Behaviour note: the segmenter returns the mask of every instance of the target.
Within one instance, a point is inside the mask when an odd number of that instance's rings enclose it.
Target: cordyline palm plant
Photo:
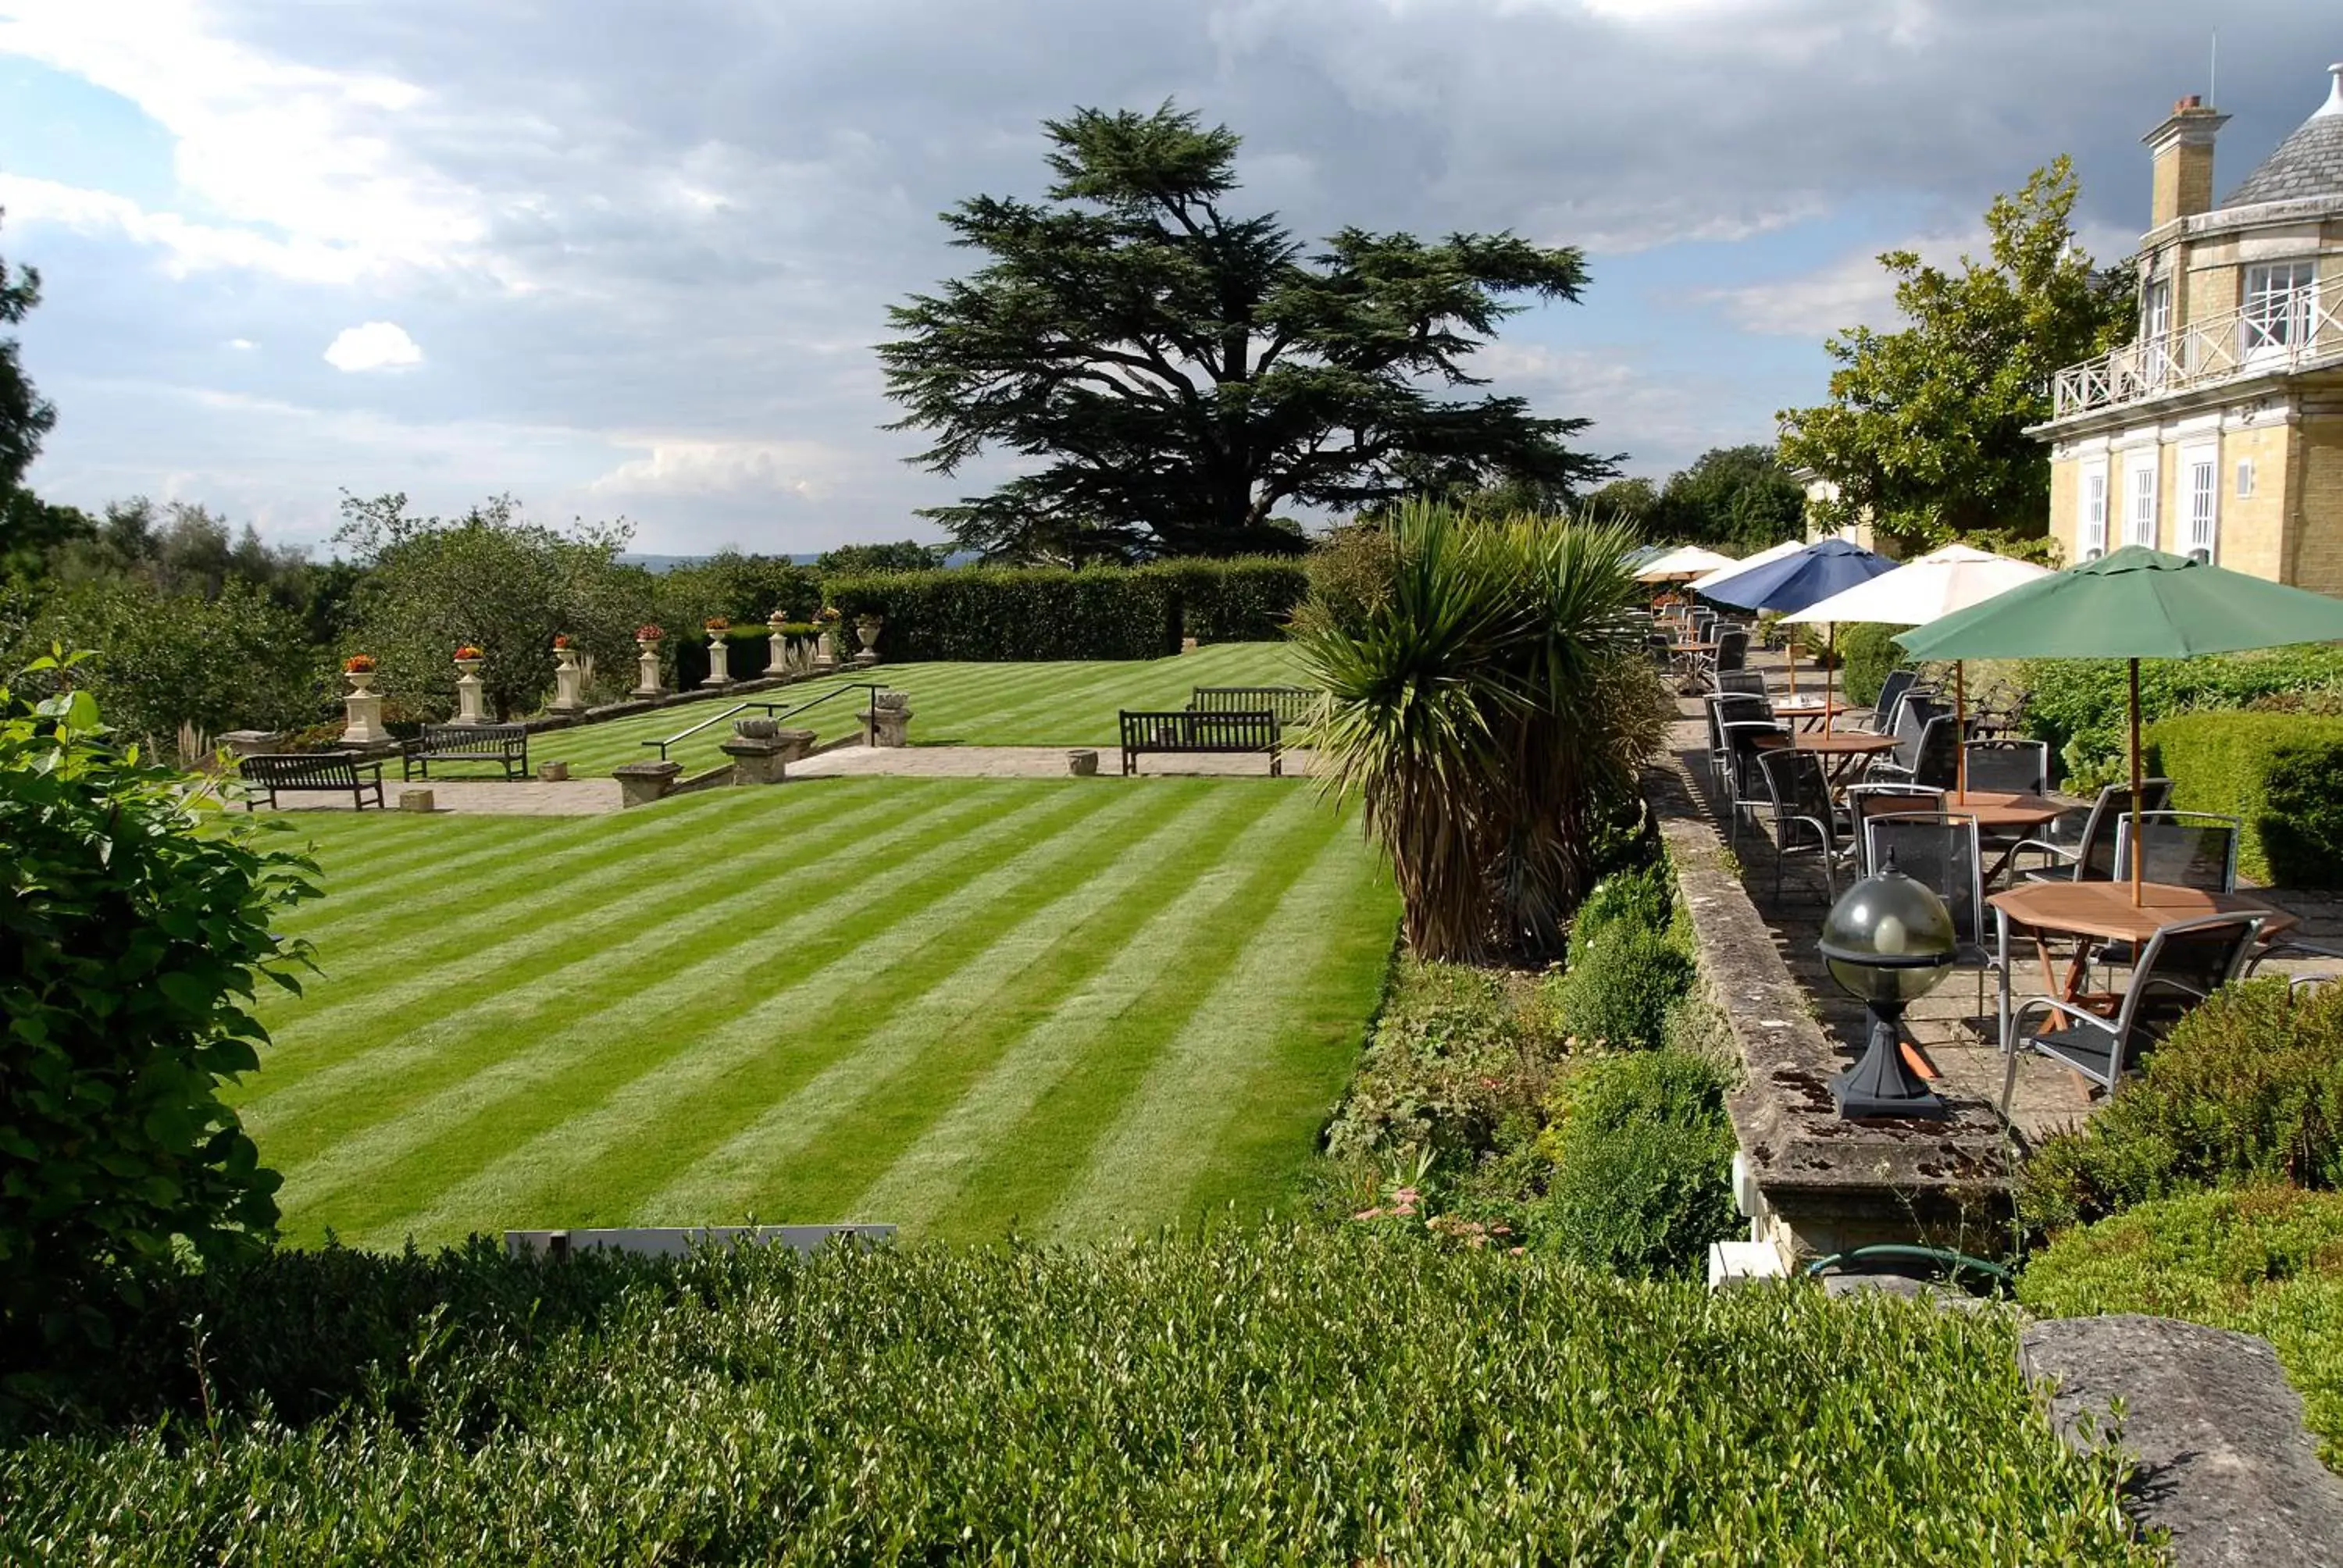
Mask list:
[[[1408,943],[1423,958],[1471,961],[1553,953],[1590,877],[1602,822],[1631,795],[1638,769],[1658,749],[1672,709],[1624,613],[1640,597],[1624,558],[1634,538],[1620,528],[1534,517],[1480,522],[1421,504],[1403,510],[1389,526],[1382,591],[1310,602],[1296,618],[1295,640],[1330,703],[1311,739],[1325,763],[1327,789],[1362,799],[1365,829],[1389,853],[1403,898]]]

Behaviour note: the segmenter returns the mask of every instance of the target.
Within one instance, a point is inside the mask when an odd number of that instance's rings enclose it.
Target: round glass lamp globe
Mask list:
[[[1910,1001],[1936,988],[1956,955],[1959,941],[1949,910],[1929,888],[1889,866],[1855,884],[1834,906],[1825,921],[1820,946],[1833,978],[1850,994],[1868,1001]]]

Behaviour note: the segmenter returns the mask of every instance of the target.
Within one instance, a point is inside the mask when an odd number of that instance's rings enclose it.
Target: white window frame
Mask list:
[[[2299,349],[2309,338],[2318,289],[2318,270],[2315,257],[2300,257],[2288,260],[2248,265],[2243,272],[2241,292],[2240,349],[2247,358],[2282,357]]]
[[[2157,522],[2160,447],[2146,447],[2127,453],[2124,467],[2122,539],[2125,545],[2142,544],[2154,548],[2157,542]]]
[[[2171,326],[2172,298],[2172,280],[2168,276],[2151,278],[2144,287],[2139,339],[2142,346],[2141,366],[2144,377],[2151,385],[2162,385],[2166,377],[2166,359]]]
[[[2219,511],[2221,495],[2219,449],[2216,442],[2183,447],[2178,453],[2177,496],[2176,505],[2176,547],[2178,553],[2186,555],[2202,549],[2207,561],[2217,563]]]
[[[2102,456],[2081,463],[2078,472],[2077,491],[2077,553],[2078,560],[2088,560],[2096,555],[2104,554],[2107,547],[2107,528],[2110,500],[2108,464]]]
[[[2239,499],[2252,498],[2256,491],[2257,477],[2255,460],[2250,457],[2239,458],[2235,467],[2235,497]]]

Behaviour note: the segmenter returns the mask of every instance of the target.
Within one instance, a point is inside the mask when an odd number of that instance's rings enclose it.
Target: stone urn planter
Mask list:
[[[823,623],[816,641],[816,649],[811,667],[815,673],[827,673],[835,670],[839,665],[835,638],[834,623]]]
[[[372,746],[388,739],[381,719],[382,697],[373,689],[377,673],[371,666],[361,668],[346,668],[345,677],[351,689],[344,700],[347,725],[339,739],[342,745]]]
[[[724,689],[734,684],[729,667],[729,645],[728,622],[712,621],[705,628],[709,639],[709,674],[699,684],[705,689]]]
[[[659,658],[660,638],[657,637],[645,637],[639,634],[636,639],[639,654],[639,684],[629,694],[635,698],[654,699],[663,695]]]
[[[579,664],[577,650],[565,641],[557,641],[553,648],[556,664],[556,695],[547,711],[557,714],[575,714],[584,711],[586,706],[583,694],[584,673]]]
[[[769,663],[762,675],[768,678],[782,678],[789,673],[787,639],[783,631],[787,623],[783,614],[778,608],[767,618],[769,632]]]
[[[488,722],[483,701],[484,684],[478,674],[484,661],[480,657],[459,658],[454,661],[459,673],[457,682],[458,711],[450,722],[458,725],[477,726]]]
[[[876,616],[867,616],[858,618],[855,624],[856,634],[860,646],[860,650],[855,656],[855,663],[866,668],[878,662],[880,658],[876,650],[876,644],[883,626],[883,618]]]
[[[900,748],[908,746],[907,724],[912,714],[908,706],[908,693],[883,689],[873,693],[871,706],[859,718],[864,745],[877,748]]]

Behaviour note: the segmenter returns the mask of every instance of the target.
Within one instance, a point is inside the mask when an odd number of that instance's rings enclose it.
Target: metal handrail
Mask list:
[[[786,703],[765,700],[745,700],[724,711],[665,739],[646,739],[638,743],[657,748],[661,760],[668,760],[668,748],[751,709],[763,709],[769,719],[791,718],[818,707],[847,692],[859,689],[867,689],[870,694],[868,711],[875,718],[875,696],[883,687],[875,682],[846,682],[810,700],[793,707]]]

